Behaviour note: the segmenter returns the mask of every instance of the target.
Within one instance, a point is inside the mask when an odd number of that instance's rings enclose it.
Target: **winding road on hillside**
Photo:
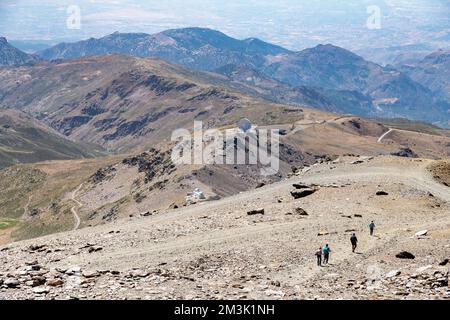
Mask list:
[[[76,196],[80,189],[82,188],[83,184],[80,184],[77,189],[76,189],[72,192],[71,199],[72,201],[76,203],[76,206],[73,206],[71,209],[72,215],[73,213],[74,219],[75,221],[73,230],[77,230],[79,227],[81,222],[78,214],[76,210],[76,207],[80,208],[83,206],[81,202],[79,202],[76,198]]]
[[[387,131],[379,137],[378,142],[379,143],[381,143],[384,138],[394,130],[395,129],[389,128],[389,130]]]

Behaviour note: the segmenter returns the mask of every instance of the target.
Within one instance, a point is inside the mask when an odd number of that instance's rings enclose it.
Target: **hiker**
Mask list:
[[[357,245],[357,241],[358,241],[356,236],[355,233],[353,233],[350,239],[352,246],[352,252],[355,252]]]
[[[370,235],[373,236],[373,234],[375,227],[374,221],[371,221],[370,225],[369,223]]]
[[[322,266],[322,248],[319,248],[315,253],[315,254],[317,258],[317,264],[318,266]]]
[[[330,249],[328,244],[326,244],[323,248],[322,250],[323,254],[323,262],[324,264],[328,264],[329,256],[329,255],[331,251],[331,249]]]

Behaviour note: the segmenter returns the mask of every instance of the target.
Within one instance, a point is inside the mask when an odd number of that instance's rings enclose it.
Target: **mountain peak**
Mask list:
[[[0,37],[0,66],[5,65],[19,65],[39,60],[37,56],[30,55],[16,48],[9,43],[5,37]]]
[[[234,39],[219,31],[212,29],[208,28],[194,27],[187,27],[189,28],[170,29],[162,32],[162,34],[172,37],[184,37],[192,39],[193,38],[201,39],[205,41],[209,40],[220,39]]]
[[[363,61],[364,59],[356,54],[348,50],[338,46],[331,44],[320,44],[312,48],[309,48],[299,52],[299,56],[308,55],[317,55],[323,57],[334,57],[339,58],[340,62],[351,61]]]
[[[162,32],[167,33],[175,32],[179,33],[188,33],[207,34],[223,34],[224,36],[224,33],[214,29],[202,27],[188,27],[184,28],[170,29]]]
[[[264,54],[270,54],[275,55],[281,53],[286,53],[290,51],[280,46],[266,42],[258,38],[253,37],[243,40],[242,42],[246,44],[247,48],[247,49],[256,50],[263,53]]]
[[[159,33],[173,39],[180,46],[188,50],[197,50],[200,48],[209,46],[214,47],[219,50],[229,50],[233,51],[242,49],[243,45],[241,41],[233,38],[219,31],[207,28],[189,27],[190,28],[174,29],[167,30]]]
[[[338,52],[351,54],[355,55],[354,53],[348,50],[338,46],[329,43],[327,44],[320,44],[315,47],[311,48],[313,50],[327,52]]]

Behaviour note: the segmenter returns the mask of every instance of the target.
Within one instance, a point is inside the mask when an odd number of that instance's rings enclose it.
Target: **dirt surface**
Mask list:
[[[435,179],[442,183],[443,184],[450,187],[450,161],[437,161],[430,165],[429,169],[433,175]]]
[[[450,257],[448,238],[450,234],[450,189],[434,180],[427,168],[432,161],[385,156],[373,158],[342,157],[334,161],[313,166],[306,172],[276,183],[216,201],[206,202],[175,210],[164,211],[145,217],[120,219],[108,224],[15,243],[0,248],[0,299],[69,299],[73,298],[90,299],[318,299],[342,298],[353,299],[425,299],[450,297],[448,285],[448,265],[438,265]],[[331,248],[330,264],[322,267],[316,265],[314,252],[327,242]],[[295,199],[290,195],[294,183],[307,184],[316,191],[307,197]],[[349,237],[355,232],[359,240],[356,253],[352,253]],[[395,256],[403,250],[412,253],[416,259],[400,259]],[[369,235],[368,225],[373,220],[376,225],[374,237]],[[264,208],[264,214],[248,215],[247,211]],[[299,214],[301,207],[308,215]]]

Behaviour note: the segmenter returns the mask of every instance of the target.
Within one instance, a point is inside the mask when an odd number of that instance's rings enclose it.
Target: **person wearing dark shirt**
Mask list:
[[[356,236],[355,233],[353,233],[350,239],[352,246],[352,252],[355,252],[357,245],[357,243],[358,241]]]

